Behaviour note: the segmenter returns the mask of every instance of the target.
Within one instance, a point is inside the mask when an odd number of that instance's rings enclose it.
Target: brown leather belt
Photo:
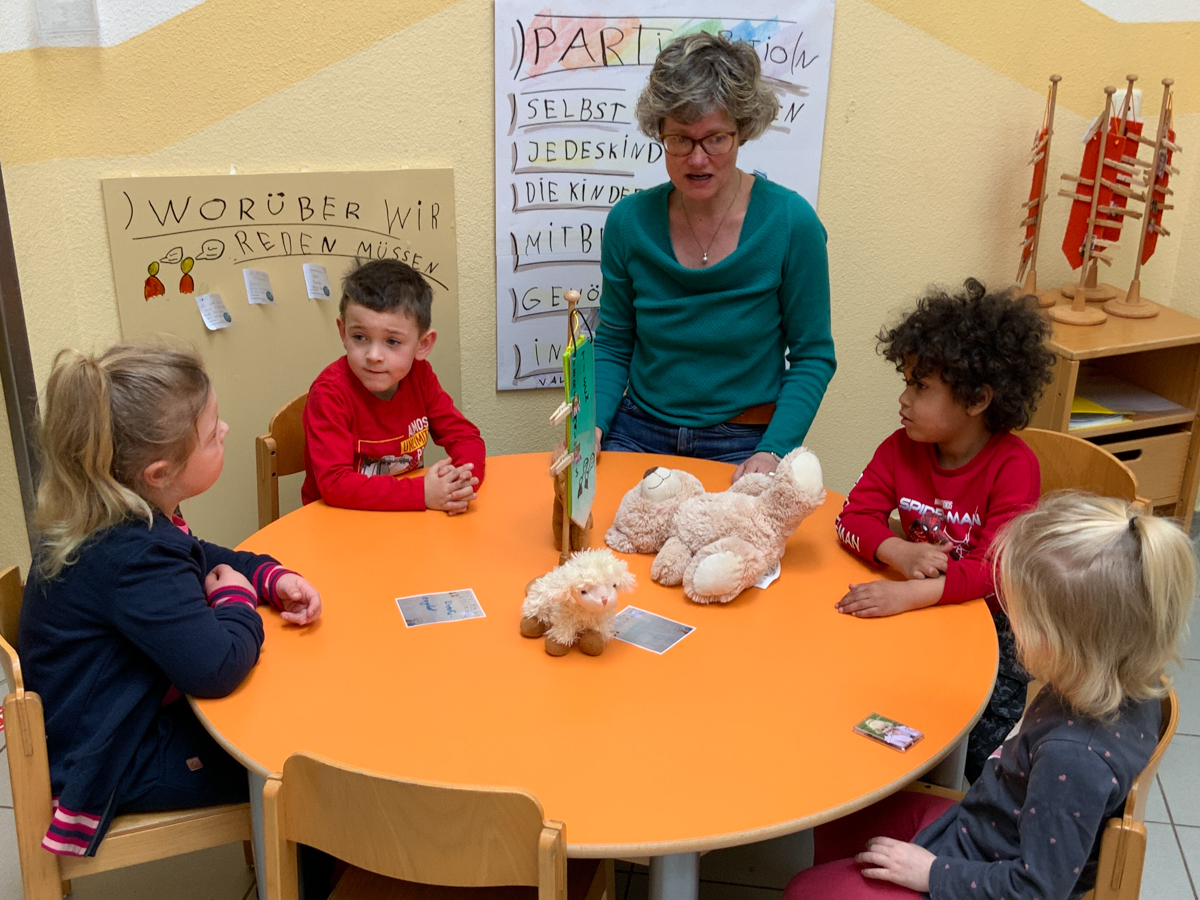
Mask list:
[[[766,425],[770,423],[776,407],[774,403],[767,403],[750,407],[738,415],[729,419],[727,423],[734,424]]]

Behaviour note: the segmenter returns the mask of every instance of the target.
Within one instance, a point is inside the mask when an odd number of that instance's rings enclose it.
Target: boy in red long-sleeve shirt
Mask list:
[[[361,265],[345,276],[337,326],[347,354],[324,369],[311,386],[303,415],[306,474],[301,496],[305,504],[321,499],[333,506],[374,510],[442,510],[452,515],[465,512],[484,476],[485,446],[478,429],[458,411],[426,360],[437,338],[431,326],[432,288],[418,272],[399,260],[379,259]],[[429,468],[422,479],[394,477],[421,468],[425,448],[431,439],[446,450],[450,459]]]
[[[1010,430],[1026,427],[1040,393],[1051,377],[1054,355],[1043,345],[1050,329],[1029,297],[987,293],[979,282],[969,278],[962,294],[932,293],[918,301],[917,309],[896,327],[879,334],[881,352],[903,373],[906,387],[900,397],[901,428],[883,442],[849,494],[837,522],[837,535],[846,546],[868,560],[894,568],[904,579],[854,584],[836,606],[840,612],[861,617],[884,616],[938,604],[985,598],[996,624],[1000,646],[998,680],[988,707],[968,739],[967,777],[974,781],[987,758],[1021,717],[1028,677],[1016,661],[1011,631],[995,595],[988,552],[993,538],[1008,520],[1038,503],[1041,475],[1035,454]],[[898,510],[904,538],[896,536],[887,523],[892,510]]]

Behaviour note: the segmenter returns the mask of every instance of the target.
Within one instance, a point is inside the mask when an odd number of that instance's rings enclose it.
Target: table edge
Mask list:
[[[572,858],[595,858],[599,859],[654,856],[702,852],[744,845],[799,832],[853,813],[886,798],[919,778],[942,762],[970,733],[990,701],[996,678],[993,674],[992,686],[969,721],[958,734],[914,773],[906,775],[854,800],[820,813],[759,828],[688,840],[649,843],[613,844],[573,844],[570,840],[569,822],[566,832],[566,854]],[[188,695],[187,700],[197,718],[217,743],[246,769],[265,780],[272,774],[229,743],[203,713],[194,697]]]

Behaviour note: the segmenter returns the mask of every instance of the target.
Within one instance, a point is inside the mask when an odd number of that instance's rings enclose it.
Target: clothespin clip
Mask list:
[[[558,425],[562,424],[571,413],[572,409],[570,405],[564,401],[554,412],[550,417],[551,424]]]
[[[570,451],[566,451],[551,465],[550,472],[551,476],[556,476],[564,470],[575,461],[575,454]]]

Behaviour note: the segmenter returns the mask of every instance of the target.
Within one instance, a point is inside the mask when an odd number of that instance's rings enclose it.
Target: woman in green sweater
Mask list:
[[[812,207],[797,193],[737,169],[738,146],[761,135],[776,117],[779,101],[762,81],[759,59],[749,44],[699,32],[677,39],[659,54],[636,109],[640,130],[664,143],[668,183],[626,197],[613,207],[607,219],[601,260],[603,287],[596,341],[597,422],[604,449],[694,456],[739,463],[733,480],[748,472],[773,472],[780,456],[802,443],[836,367],[831,331],[826,234]]]

